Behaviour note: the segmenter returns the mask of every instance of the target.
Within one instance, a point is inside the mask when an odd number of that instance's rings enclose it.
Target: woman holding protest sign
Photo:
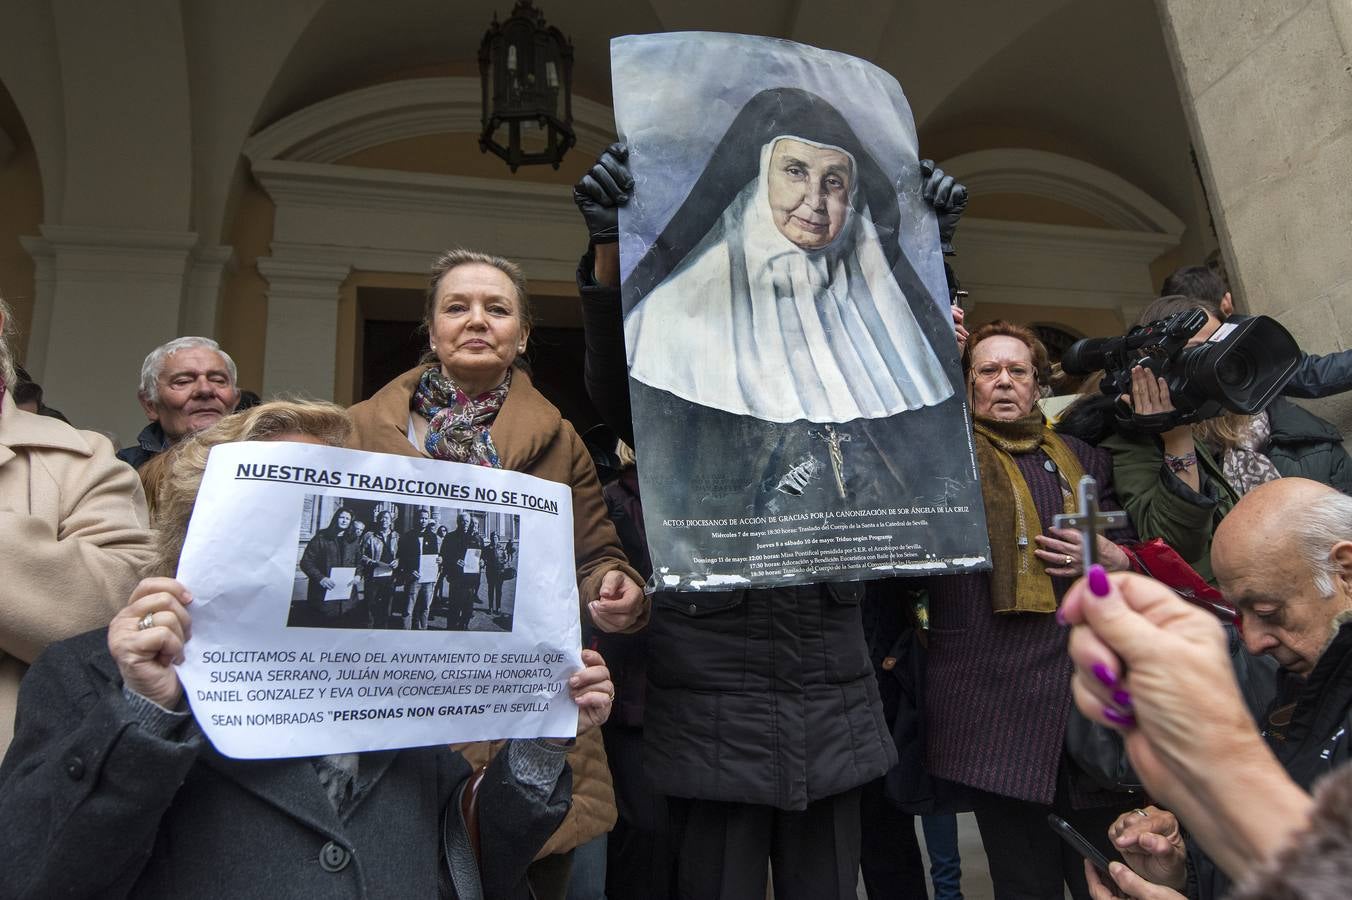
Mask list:
[[[17,734],[0,772],[0,858],[6,861],[0,896],[71,897],[287,896],[526,897],[526,866],[567,813],[571,779],[565,764],[566,741],[512,740],[488,767],[474,800],[462,801],[473,768],[460,753],[448,747],[264,761],[226,759],[208,744],[188,708],[175,666],[191,633],[192,594],[168,574],[175,571],[209,452],[215,445],[242,440],[281,440],[341,446],[351,437],[350,419],[330,404],[274,402],[228,418],[180,445],[160,489],[157,576],[143,580],[108,628],[55,644],[31,669],[20,692]],[[569,681],[579,709],[578,735],[591,734],[608,716],[614,687],[598,654],[583,651],[584,668]]]
[[[347,590],[346,596],[330,598],[329,594],[335,588],[334,569],[348,567],[355,573],[359,562],[361,543],[355,532],[353,515],[351,509],[339,508],[333,515],[329,525],[315,533],[307,544],[299,565],[307,580],[306,603],[303,620],[291,623],[321,626],[330,624],[329,620],[334,619],[349,627],[365,627],[367,614],[357,602],[355,584]]]
[[[360,449],[507,469],[569,485],[572,491],[573,541],[582,614],[604,632],[633,631],[645,624],[648,610],[637,573],[628,565],[611,525],[588,452],[573,428],[535,387],[521,364],[531,326],[525,278],[519,267],[503,258],[458,248],[447,253],[435,264],[423,311],[430,349],[420,365],[401,375],[351,410],[356,429],[353,445]],[[588,735],[569,756],[576,774],[574,807],[532,873],[532,886],[541,897],[562,897],[572,849],[611,829],[617,815],[600,735]],[[470,759],[481,760],[498,751],[498,744],[463,748]]]

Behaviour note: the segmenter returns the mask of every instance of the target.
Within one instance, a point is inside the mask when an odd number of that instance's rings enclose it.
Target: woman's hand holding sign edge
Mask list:
[[[128,602],[111,621],[108,631],[109,652],[116,664],[127,688],[166,709],[176,709],[183,697],[183,689],[173,666],[183,661],[185,644],[191,636],[191,617],[187,609],[193,598],[187,588],[177,580],[165,577],[144,578],[133,591]]]

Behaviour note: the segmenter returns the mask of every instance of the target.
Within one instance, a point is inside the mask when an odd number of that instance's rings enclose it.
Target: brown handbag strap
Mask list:
[[[479,797],[480,789],[485,776],[487,766],[476,769],[470,776],[461,795],[461,812],[475,860],[481,864],[480,837],[478,819]]]

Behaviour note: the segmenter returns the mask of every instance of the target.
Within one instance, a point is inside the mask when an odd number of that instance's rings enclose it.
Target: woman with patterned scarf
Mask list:
[[[1072,670],[1066,654],[1067,633],[1055,616],[1062,596],[1082,570],[1081,542],[1076,532],[1051,528],[1053,516],[1077,508],[1079,478],[1088,473],[1098,479],[1102,507],[1115,510],[1109,455],[1073,438],[1055,435],[1037,406],[1039,384],[1049,371],[1045,348],[1027,328],[997,321],[974,330],[963,357],[992,556],[991,573],[929,578],[930,622],[925,704],[926,755],[929,773],[964,786],[975,810],[997,896],[1061,899],[1065,882],[1075,897],[1088,897],[1081,860],[1047,825],[1046,815],[1054,810],[1107,852],[1107,828],[1121,811],[1136,805],[1129,795],[1085,791],[1072,783],[1064,749]],[[1131,557],[1111,540],[1099,537],[1097,558],[1109,570],[1128,569]]]
[[[527,372],[517,364],[526,348],[531,325],[525,279],[519,267],[503,258],[458,248],[443,255],[434,268],[423,312],[430,348],[421,363],[351,409],[357,449],[509,469],[571,486],[572,493],[574,548],[582,615],[603,632],[633,631],[645,624],[648,611],[639,576],[627,563],[610,522],[591,460],[579,436],[554,406],[535,389]],[[609,830],[615,821],[614,797],[599,732],[588,732],[568,756],[574,772],[574,805],[531,869],[531,886],[539,898],[563,898],[573,849]],[[497,742],[461,748],[470,761],[482,765],[501,745]]]

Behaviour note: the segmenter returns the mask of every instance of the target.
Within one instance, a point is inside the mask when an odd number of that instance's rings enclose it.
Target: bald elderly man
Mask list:
[[[1319,777],[1348,762],[1352,709],[1352,498],[1318,482],[1297,478],[1282,478],[1249,491],[1220,524],[1215,533],[1211,558],[1220,589],[1241,614],[1243,639],[1249,654],[1269,656],[1279,664],[1276,697],[1257,725],[1286,773],[1307,792]],[[1173,815],[1151,806],[1145,813],[1127,813],[1109,831],[1131,868],[1154,884],[1128,887],[1127,896],[1156,899],[1186,896],[1208,900],[1228,894],[1229,881],[1199,849],[1187,847]],[[1216,765],[1226,765],[1226,747],[1215,747]]]

